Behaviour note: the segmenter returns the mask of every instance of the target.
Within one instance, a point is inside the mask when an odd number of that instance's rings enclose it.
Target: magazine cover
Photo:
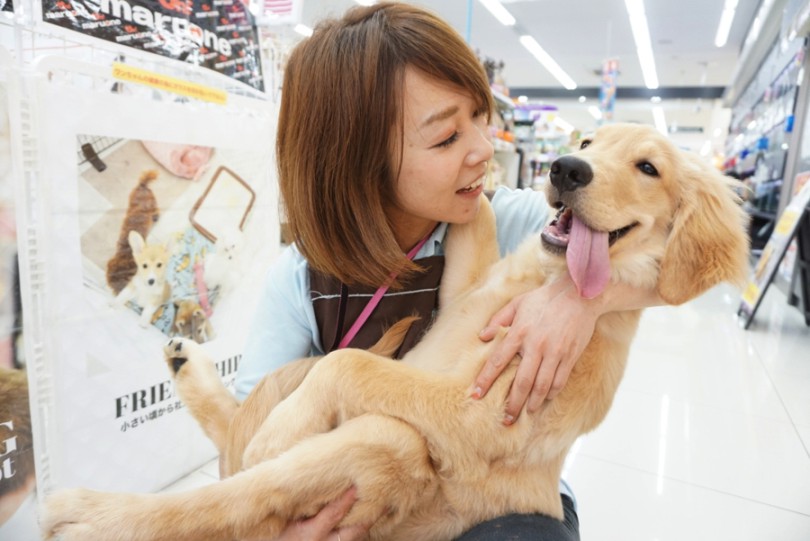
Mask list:
[[[204,345],[213,358],[224,383],[232,384],[256,299],[266,269],[279,248],[277,191],[271,170],[275,115],[260,102],[247,114],[191,103],[169,103],[78,89],[55,78],[38,81],[42,177],[34,192],[41,195],[41,222],[38,227],[37,254],[43,257],[43,291],[23,291],[23,295],[43,299],[43,370],[33,382],[50,409],[35,414],[35,428],[46,451],[42,464],[48,464],[44,490],[78,486],[103,490],[150,491],[160,489],[212,459],[216,452],[176,395],[161,348],[172,336],[186,336]]]
[[[236,0],[41,0],[42,20],[46,23],[114,44],[160,55],[164,57],[206,68],[235,79],[260,91],[265,91],[260,55],[260,42],[253,14],[248,10],[248,2]]]

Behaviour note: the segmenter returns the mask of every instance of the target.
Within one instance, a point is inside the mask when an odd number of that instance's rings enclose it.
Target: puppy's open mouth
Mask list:
[[[581,221],[570,209],[559,203],[558,212],[556,218],[541,232],[541,238],[546,249],[553,253],[561,254],[565,253],[569,274],[576,285],[581,296],[588,298],[592,298],[602,293],[610,278],[609,247],[639,224],[634,223],[619,229],[608,232],[594,230]]]
[[[571,209],[559,203],[558,211],[555,218],[542,232],[541,236],[550,251],[561,254],[566,251],[569,243],[573,224],[573,213]],[[608,245],[611,246],[618,240],[627,234],[631,230],[639,224],[637,222],[622,228],[608,232]]]

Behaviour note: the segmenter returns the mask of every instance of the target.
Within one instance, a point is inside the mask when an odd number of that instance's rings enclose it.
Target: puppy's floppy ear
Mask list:
[[[741,207],[731,185],[731,179],[722,175],[708,164],[694,163],[699,157],[688,157],[683,154],[680,183],[680,204],[675,214],[660,270],[658,284],[658,293],[665,302],[676,305],[694,298],[720,282],[727,281],[741,286],[747,277],[749,244],[747,234],[747,216]]]

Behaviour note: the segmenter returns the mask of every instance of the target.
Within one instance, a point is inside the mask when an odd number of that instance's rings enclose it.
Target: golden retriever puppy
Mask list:
[[[289,365],[266,377],[241,406],[224,390],[199,344],[177,339],[166,346],[166,357],[176,373],[177,390],[222,452],[222,481],[187,493],[150,495],[108,494],[76,489],[53,494],[46,502],[42,524],[44,536],[80,541],[273,539],[289,521],[312,515],[354,485],[359,498],[342,524],[373,523],[369,536],[374,540],[451,540],[476,523],[511,512],[562,515],[558,484],[565,456],[578,436],[595,428],[606,416],[622,376],[641,310],[605,313],[561,393],[534,414],[523,413],[511,427],[502,423],[505,401],[519,358],[515,359],[482,400],[471,399],[468,388],[502,335],[490,344],[478,340],[478,333],[496,311],[514,298],[568,271],[583,296],[597,296],[610,280],[657,290],[666,303],[681,304],[723,280],[742,283],[748,271],[745,217],[725,177],[699,159],[681,151],[650,127],[617,124],[603,127],[576,152],[557,161],[552,167],[547,199],[560,210],[541,235],[527,240],[517,251],[492,265],[495,241],[493,216],[485,204],[474,223],[449,228],[441,312],[430,331],[399,363],[366,351],[347,349]]]

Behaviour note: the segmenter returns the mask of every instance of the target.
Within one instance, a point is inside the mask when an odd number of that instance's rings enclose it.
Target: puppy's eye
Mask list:
[[[584,149],[590,145],[592,141],[589,139],[583,139],[580,145],[580,149]]]
[[[660,176],[657,170],[653,165],[648,162],[641,162],[637,164],[638,169],[647,175],[656,177]]]

